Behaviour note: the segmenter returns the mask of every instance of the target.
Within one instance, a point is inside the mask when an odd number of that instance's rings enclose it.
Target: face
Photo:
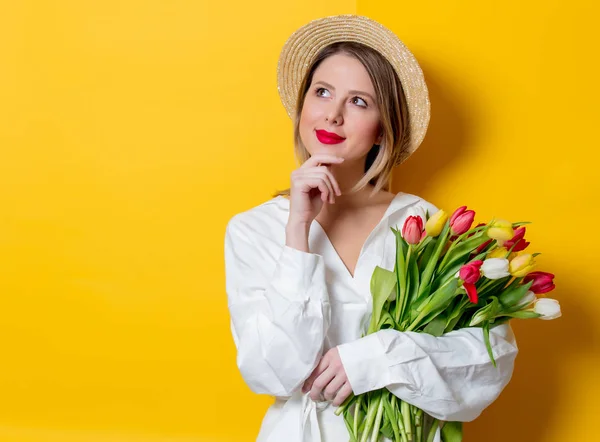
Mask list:
[[[299,126],[300,136],[306,148],[311,155],[318,153],[331,153],[345,158],[348,165],[348,160],[357,160],[365,157],[374,144],[379,144],[381,140],[380,125],[380,115],[375,99],[375,90],[368,74],[361,62],[354,58],[343,54],[335,54],[322,61],[314,74],[303,105]]]

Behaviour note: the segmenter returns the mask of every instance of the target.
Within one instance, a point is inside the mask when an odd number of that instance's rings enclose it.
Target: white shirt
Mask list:
[[[401,399],[424,410],[427,414],[443,421],[472,421],[496,399],[511,378],[518,350],[512,329],[508,323],[490,329],[490,339],[498,368],[492,365],[479,327],[465,328],[437,337],[427,334],[386,329],[361,338],[368,328],[372,307],[370,279],[376,265],[393,271],[395,256],[395,236],[390,227],[401,229],[405,219],[412,214],[425,219],[425,209],[431,215],[438,210],[434,205],[415,195],[400,192],[396,195],[379,223],[370,234],[362,248],[352,277],[319,223],[314,219],[309,230],[309,253],[285,245],[285,228],[288,220],[290,200],[280,195],[246,211],[234,215],[227,224],[225,239],[226,287],[233,339],[237,349],[237,364],[244,380],[253,392],[276,396],[275,403],[266,411],[257,440],[261,442],[337,442],[350,440],[343,418],[334,414],[336,407],[328,401],[314,402],[300,388],[328,350],[336,345],[354,395],[385,387]],[[427,416],[426,431],[432,419]],[[440,442],[439,429],[434,440]]]

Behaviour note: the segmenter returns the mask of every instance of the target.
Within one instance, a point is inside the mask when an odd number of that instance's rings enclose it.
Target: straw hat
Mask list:
[[[430,104],[428,92],[423,73],[415,57],[392,31],[370,18],[358,15],[345,14],[341,15],[329,16],[311,21],[298,29],[288,38],[280,53],[277,70],[278,91],[282,102],[289,116],[293,118],[300,83],[313,59],[322,48],[334,42],[351,41],[362,43],[378,51],[388,60],[396,72],[402,84],[408,107],[410,128],[410,140],[406,150],[397,160],[396,165],[398,165],[410,156],[420,145],[425,135],[430,118]]]

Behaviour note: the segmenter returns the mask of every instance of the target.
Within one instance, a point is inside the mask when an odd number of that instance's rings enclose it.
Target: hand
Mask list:
[[[333,405],[338,406],[342,404],[352,392],[347,376],[338,352],[337,347],[333,347],[324,355],[317,366],[305,382],[302,388],[303,393],[310,392],[309,396],[315,401],[321,400],[322,391],[326,401],[333,401]]]
[[[341,189],[330,170],[328,165],[321,165],[334,163],[339,164],[345,159],[336,155],[324,154],[314,154],[291,174],[290,199],[290,209],[289,222],[298,225],[309,225],[317,216],[325,202],[335,203],[335,195],[341,195]]]

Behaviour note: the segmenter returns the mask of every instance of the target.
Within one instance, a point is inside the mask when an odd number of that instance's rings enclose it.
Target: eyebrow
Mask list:
[[[368,96],[373,102],[377,101],[373,98],[373,96],[366,92],[357,90],[349,90],[348,92],[352,94],[362,94]],[[334,86],[326,82],[322,81],[318,81],[314,83],[316,84],[321,84],[331,89],[335,90]]]

